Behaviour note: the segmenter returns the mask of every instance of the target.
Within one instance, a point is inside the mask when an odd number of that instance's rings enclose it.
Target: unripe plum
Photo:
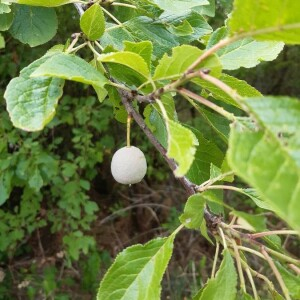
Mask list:
[[[122,184],[134,184],[140,182],[144,177],[146,173],[147,169],[147,165],[145,156],[143,152],[139,148],[132,146],[127,146],[122,148],[115,152],[112,159],[111,164],[111,171],[113,176],[116,181]]]

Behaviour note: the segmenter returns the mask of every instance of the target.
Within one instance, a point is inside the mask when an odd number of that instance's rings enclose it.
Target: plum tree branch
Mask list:
[[[133,108],[132,102],[135,98],[139,103],[144,102],[151,103],[155,102],[155,95],[153,94],[143,96],[134,91],[129,91],[124,89],[118,88],[118,92],[121,98],[123,104],[127,112],[135,121],[143,131],[149,140],[152,144],[162,156],[169,166],[173,172],[177,167],[177,166],[174,160],[169,158],[166,153],[167,153],[166,149],[162,146],[145,123],[143,117]],[[207,227],[214,230],[221,221],[220,217],[213,214],[205,207],[204,213],[204,217],[207,223]],[[181,183],[189,195],[197,193],[196,189],[196,185],[191,182],[185,177],[180,177],[176,179],[178,179]],[[84,13],[84,10],[82,4],[74,3],[75,6],[80,16]],[[161,90],[157,90],[162,94],[165,91]]]

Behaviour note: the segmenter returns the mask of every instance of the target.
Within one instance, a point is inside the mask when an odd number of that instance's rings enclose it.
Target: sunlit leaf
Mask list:
[[[80,19],[80,25],[81,29],[83,32],[88,38],[90,40],[94,41],[98,39],[103,35],[105,28],[105,20],[103,12],[100,5],[96,3],[93,5],[84,12]]]
[[[241,39],[226,46],[217,51],[218,56],[222,65],[224,70],[233,70],[238,69],[241,67],[250,68],[254,67],[260,63],[264,61],[272,61],[277,57],[284,47],[284,43],[280,42],[268,41],[263,42],[256,41],[252,38],[248,37],[247,38]],[[207,48],[209,49],[223,38],[227,37],[227,28],[221,27],[213,33],[208,43]]]
[[[182,73],[187,70],[189,66],[197,60],[201,55],[203,51],[196,47],[188,45],[181,45],[183,46],[176,47],[172,49],[172,55],[168,56],[166,53],[163,57],[156,68],[153,78],[155,80],[172,79],[176,79],[181,77]],[[222,68],[220,62],[216,56],[210,56],[209,58],[199,64],[196,69],[204,68],[204,67],[211,70],[211,74],[216,77],[220,76]]]
[[[72,0],[17,0],[16,2],[19,4],[25,4],[33,6],[38,6],[51,7],[60,6],[65,4],[77,2],[78,1]]]
[[[147,64],[150,71],[151,64],[151,60],[153,51],[153,45],[150,41],[134,42],[125,41],[124,44],[124,51],[134,52],[143,58]]]
[[[219,269],[214,278],[209,279],[203,290],[194,297],[193,300],[218,300],[222,299],[231,300],[235,300],[237,291],[236,289],[237,283],[237,276],[233,260],[230,254],[229,250],[224,250],[223,255],[224,257]]]
[[[104,54],[98,57],[99,61],[107,63],[118,64],[126,66],[134,70],[140,74],[147,78],[149,77],[150,73],[148,66],[145,60],[139,54],[132,52],[126,51],[122,51],[124,52],[118,52],[106,54]]]
[[[178,177],[182,176],[186,174],[190,168],[193,162],[195,155],[196,151],[196,147],[199,143],[196,137],[192,131],[178,123],[171,120],[167,120],[168,142],[168,148],[167,153],[168,157],[173,158],[177,162],[178,166],[174,173]]]
[[[298,200],[300,195],[299,145],[299,114],[300,104],[298,100],[289,98],[281,98],[268,97],[264,98],[249,98],[244,101],[252,112],[259,123],[259,127],[247,120],[240,120],[232,125],[231,130],[229,144],[228,160],[233,170],[247,182],[256,189],[259,195],[274,211],[294,228],[300,231],[300,204]],[[283,134],[279,134],[278,129]]]
[[[52,57],[47,60],[36,69],[31,75],[32,78],[37,77],[45,76],[62,78],[65,79],[93,85],[97,86],[102,87],[108,82],[107,78],[101,73],[91,66],[89,63],[77,56],[64,53],[61,53]]]
[[[158,238],[151,241],[144,245],[135,245],[127,248],[120,253],[116,258],[113,264],[107,272],[102,281],[97,296],[97,300],[119,300],[117,299],[128,300],[136,299],[153,300],[160,299],[161,288],[160,283],[173,251],[173,243],[175,235],[174,234],[167,238]]]
[[[245,34],[259,40],[267,40],[282,41],[288,44],[300,44],[300,11],[299,2],[294,0],[273,0],[271,6],[269,0],[261,0],[253,5],[253,0],[234,0],[234,8],[229,23],[230,33],[231,35],[238,34]]]
[[[182,224],[184,224],[186,228],[193,229],[197,229],[199,230],[201,225],[203,221],[204,207],[205,207],[206,199],[201,196],[201,194],[196,194],[189,197],[185,205],[183,214],[179,217],[180,220]]]

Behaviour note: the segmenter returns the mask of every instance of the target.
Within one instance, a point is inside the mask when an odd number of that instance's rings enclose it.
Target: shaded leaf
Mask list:
[[[58,24],[57,17],[54,8],[32,7],[24,5],[17,5],[14,10],[14,19],[9,31],[13,37],[25,44],[28,44],[32,47],[34,47],[45,43],[52,39],[56,33]]]
[[[28,183],[31,188],[36,192],[39,192],[40,189],[43,185],[43,179],[38,168],[36,166],[33,171],[29,179]]]
[[[111,86],[107,86],[107,88],[109,100],[112,104],[113,108],[114,118],[118,121],[122,123],[126,123],[128,114],[123,104],[122,103],[120,96],[116,88],[115,88]]]
[[[5,31],[9,29],[11,27],[13,20],[14,17],[13,12],[9,12],[11,13],[7,13],[0,15],[0,31]]]
[[[11,170],[5,170],[5,171],[0,173],[0,207],[3,203],[7,202],[6,201],[9,197],[12,189],[12,185],[13,171]]]
[[[189,180],[196,184],[200,184],[209,179],[210,177],[210,170],[211,164],[213,164],[220,167],[224,158],[224,155],[221,150],[217,147],[215,143],[204,138],[201,132],[195,129],[196,128],[191,128],[197,139],[199,143],[199,145],[196,149],[195,157],[192,165],[186,175]]]
[[[58,52],[48,52],[45,56],[37,60],[21,71],[20,76],[11,80],[6,89],[4,96],[7,104],[7,108],[12,122],[15,127],[28,131],[37,131],[43,129],[45,125],[49,123],[55,114],[55,109],[59,99],[62,95],[62,91],[64,84],[64,80],[57,78],[44,77],[30,78],[30,75],[42,64],[53,55],[58,55]]]

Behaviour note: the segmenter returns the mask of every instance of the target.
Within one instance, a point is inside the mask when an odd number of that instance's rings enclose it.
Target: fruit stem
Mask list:
[[[127,147],[130,147],[130,134],[131,124],[131,120],[132,118],[130,114],[128,114],[127,121]]]

